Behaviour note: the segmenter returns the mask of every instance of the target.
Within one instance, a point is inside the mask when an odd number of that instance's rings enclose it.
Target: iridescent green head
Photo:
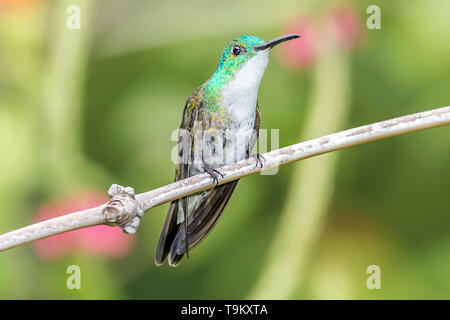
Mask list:
[[[221,71],[225,73],[234,74],[239,68],[241,66],[252,57],[253,57],[259,52],[252,49],[265,43],[264,39],[254,36],[241,36],[231,41],[224,50],[219,64],[218,71]]]
[[[226,92],[231,96],[238,98],[243,95],[248,96],[250,92],[256,94],[262,77],[266,68],[269,58],[269,50],[279,43],[300,37],[298,35],[292,34],[273,39],[267,42],[260,38],[255,36],[241,36],[231,41],[224,50],[218,67],[216,71],[210,79],[204,84],[204,97],[210,109],[217,109],[220,104],[223,103],[222,98],[223,89],[227,88]]]
[[[282,42],[300,37],[295,34],[288,35],[276,38],[267,42],[261,38],[254,36],[247,35],[241,36],[231,41],[224,50],[216,73],[220,73],[224,77],[232,76],[249,60],[263,51],[268,51],[276,45]]]

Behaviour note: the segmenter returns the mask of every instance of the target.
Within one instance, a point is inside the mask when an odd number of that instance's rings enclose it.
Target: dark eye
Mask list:
[[[241,47],[236,45],[237,46],[233,46],[232,51],[233,55],[238,56],[240,53],[241,55],[242,49]]]

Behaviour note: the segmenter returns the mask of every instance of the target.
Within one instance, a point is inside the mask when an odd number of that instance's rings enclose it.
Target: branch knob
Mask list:
[[[143,216],[144,212],[140,204],[135,197],[135,190],[131,187],[124,187],[117,184],[112,184],[108,191],[108,195],[112,198],[106,205],[103,210],[103,216],[105,221],[112,226],[118,226],[122,229],[124,233],[131,234],[136,233],[140,223],[140,221]]]

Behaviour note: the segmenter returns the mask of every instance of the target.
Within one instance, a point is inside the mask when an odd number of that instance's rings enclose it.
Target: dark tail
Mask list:
[[[188,230],[188,236],[189,250],[193,249],[203,241],[209,234],[212,231],[222,214],[237,185],[238,181],[233,181],[217,187],[211,191],[211,193],[195,211],[191,215],[189,219]],[[176,266],[181,262],[181,260],[186,253],[186,248],[185,244],[186,238],[186,233],[183,222],[180,226],[171,246],[169,256],[169,265]]]
[[[159,265],[163,264],[170,250],[170,248],[178,230],[177,222],[178,206],[178,199],[170,204],[162,232],[161,233],[158,244],[155,259],[155,264],[159,266]]]
[[[187,230],[188,236],[188,247],[189,251],[196,247],[212,230],[218,221],[237,185],[238,180],[214,188],[208,196],[189,217]],[[179,199],[170,205],[166,219],[159,241],[155,259],[156,265],[161,265],[169,254],[168,264],[172,266],[177,266],[186,253],[186,233],[185,222],[177,224],[177,219]]]

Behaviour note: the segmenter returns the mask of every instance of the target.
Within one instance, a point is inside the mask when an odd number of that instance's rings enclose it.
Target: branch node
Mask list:
[[[131,234],[136,233],[140,223],[140,221],[143,216],[144,212],[140,204],[135,197],[135,190],[131,187],[125,187],[115,184],[114,184],[109,188],[108,193],[111,198],[103,210],[103,216],[105,221],[112,226],[120,226],[124,233]]]

